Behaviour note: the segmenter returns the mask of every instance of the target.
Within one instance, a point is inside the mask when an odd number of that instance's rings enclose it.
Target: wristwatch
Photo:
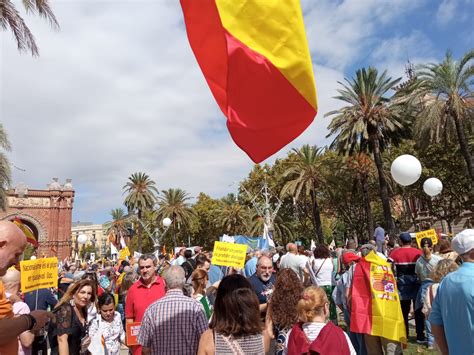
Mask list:
[[[31,330],[36,326],[37,322],[35,318],[36,317],[34,317],[30,314],[25,314],[25,315],[28,319],[29,325],[28,330]]]

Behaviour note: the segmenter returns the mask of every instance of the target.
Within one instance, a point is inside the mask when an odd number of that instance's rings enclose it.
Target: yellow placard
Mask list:
[[[122,249],[119,252],[119,260],[123,260],[130,256],[131,255],[129,250],[128,247],[126,247]]]
[[[247,250],[247,245],[243,244],[236,244],[225,242],[215,241],[212,259],[212,264],[216,265],[225,266],[231,266],[240,268],[244,267],[246,254]]]
[[[24,293],[44,288],[57,287],[58,285],[58,261],[57,257],[53,257],[49,258],[42,258],[34,260],[20,261],[21,283],[21,289]]]
[[[438,237],[436,231],[433,229],[429,229],[431,230],[420,231],[422,232],[416,232],[415,234],[418,247],[422,248],[420,243],[423,238],[431,238],[431,239],[434,245],[438,243]]]

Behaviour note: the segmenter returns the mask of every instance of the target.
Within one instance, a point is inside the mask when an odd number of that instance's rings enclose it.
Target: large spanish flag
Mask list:
[[[311,58],[306,38],[302,13],[299,0],[181,0],[188,37],[193,51],[210,88],[221,110],[227,118],[227,126],[234,141],[257,163],[267,158],[289,143],[303,132],[313,120],[317,112],[317,104]]]
[[[390,266],[388,262],[384,260],[372,251],[367,256],[361,259],[355,267],[352,287],[351,320],[350,328],[352,332],[378,336],[406,344],[406,337],[405,328],[396,281]]]

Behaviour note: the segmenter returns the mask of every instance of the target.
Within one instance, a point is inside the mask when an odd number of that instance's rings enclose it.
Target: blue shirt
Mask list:
[[[433,303],[429,320],[433,325],[443,326],[450,354],[474,354],[474,289],[473,285],[474,277],[474,263],[470,262],[464,262],[458,270],[449,274],[442,280]]]
[[[376,241],[384,241],[385,239],[385,232],[383,228],[379,226],[380,227],[375,228],[374,232],[374,236]]]
[[[25,293],[24,296],[24,301],[29,307],[31,311],[38,310],[48,310],[48,306],[52,310],[58,301],[56,299],[52,293],[50,289],[46,288],[47,289],[41,289]],[[36,295],[37,297],[37,303],[36,300]]]
[[[273,286],[276,280],[274,273],[267,282],[262,281],[255,273],[248,279],[259,300],[259,304],[263,304],[267,303],[273,291]]]
[[[209,282],[211,285],[218,281],[222,280],[224,276],[224,271],[223,273],[222,268],[225,268],[221,266],[221,267],[211,264],[208,274],[209,280]]]

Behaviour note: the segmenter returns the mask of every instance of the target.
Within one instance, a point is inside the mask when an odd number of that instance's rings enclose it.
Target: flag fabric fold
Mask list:
[[[221,110],[227,118],[227,126],[232,137],[236,144],[245,151],[254,162],[261,162],[289,143],[303,132],[313,120],[317,112],[316,93],[311,59],[306,37],[302,14],[299,0],[267,0],[263,1],[245,0],[181,0],[186,28],[191,47],[208,84]]]
[[[389,263],[371,251],[367,256],[361,259],[355,267],[352,286],[351,321],[351,332],[378,336],[405,344],[407,343],[404,321],[396,281]]]

